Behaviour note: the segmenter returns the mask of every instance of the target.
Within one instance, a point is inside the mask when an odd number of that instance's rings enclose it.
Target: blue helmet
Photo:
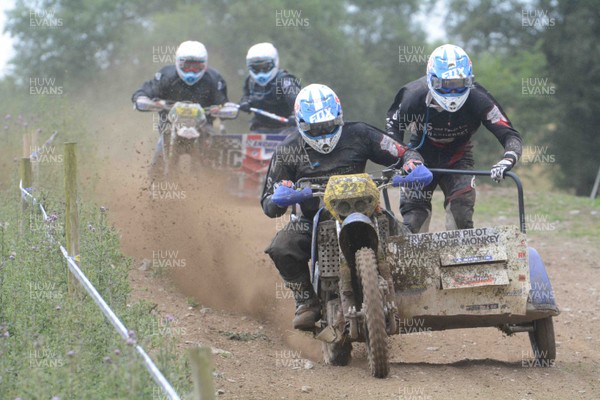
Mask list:
[[[343,126],[342,109],[339,99],[333,90],[326,85],[318,84],[311,84],[300,91],[297,96],[295,102],[294,111],[296,122],[302,137],[312,148],[321,153],[326,154],[332,151],[335,147],[341,135]]]
[[[474,78],[471,61],[465,51],[456,45],[446,44],[435,49],[429,57],[427,68],[427,81],[430,92],[438,104],[444,109],[450,112],[454,112],[460,109],[468,97],[473,84]]]

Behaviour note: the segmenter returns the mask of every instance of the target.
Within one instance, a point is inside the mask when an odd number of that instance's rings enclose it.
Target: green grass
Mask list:
[[[143,366],[133,346],[124,342],[83,289],[69,289],[66,263],[56,244],[51,242],[45,235],[46,225],[53,230],[58,241],[64,244],[64,233],[62,227],[64,205],[40,189],[35,195],[44,198],[49,213],[57,216],[53,223],[45,223],[32,207],[21,214],[15,184],[13,188],[0,193],[0,399],[49,399],[55,396],[61,399],[156,399],[163,398],[159,389]],[[165,333],[165,323],[149,312],[153,306],[145,302],[128,304],[130,289],[127,275],[132,262],[120,253],[118,235],[106,222],[106,213],[98,208],[80,204],[81,260],[82,270],[126,326],[136,334],[137,339],[180,394],[190,392],[189,367],[176,350],[174,337]]]
[[[538,192],[529,190],[525,186],[524,193],[526,222],[528,235],[533,237],[548,235],[554,235],[560,237],[584,237],[600,239],[600,199],[592,200],[586,197],[577,197],[563,192],[553,191]],[[518,225],[518,206],[516,189],[506,182],[498,186],[481,185],[478,189],[474,218],[476,226],[513,224]],[[436,192],[433,204],[442,202],[442,197]],[[434,213],[442,211],[440,206]]]

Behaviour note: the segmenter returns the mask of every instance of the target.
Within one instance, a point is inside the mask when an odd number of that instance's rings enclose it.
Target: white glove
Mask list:
[[[494,165],[491,169],[491,177],[494,181],[499,182],[504,178],[504,174],[512,168],[514,164],[513,160],[506,158],[504,158]]]

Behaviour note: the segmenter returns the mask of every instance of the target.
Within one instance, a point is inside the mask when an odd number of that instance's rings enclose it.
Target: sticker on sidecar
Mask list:
[[[485,286],[494,286],[509,285],[509,280],[508,273],[503,264],[487,264],[483,265],[467,265],[441,269],[440,274],[442,285],[442,289],[454,289],[469,288]]]
[[[466,311],[475,311],[494,310],[499,309],[499,304],[497,303],[492,303],[488,304],[480,304],[466,305],[465,308]]]
[[[485,261],[491,261],[494,259],[493,256],[489,255],[486,255],[482,256],[473,256],[461,257],[457,257],[453,259],[454,262],[459,264],[466,263],[471,263]]]

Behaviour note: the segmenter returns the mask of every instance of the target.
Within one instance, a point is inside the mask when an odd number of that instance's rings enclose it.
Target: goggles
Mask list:
[[[334,120],[311,124],[306,122],[299,122],[299,126],[302,131],[312,137],[318,137],[327,135],[333,133],[338,127],[343,125],[343,120],[341,116],[337,116]]]
[[[468,89],[473,88],[473,76],[465,78],[446,79],[442,79],[432,75],[431,80],[431,84],[432,88],[439,92],[444,94],[457,93],[464,93]]]
[[[187,72],[197,73],[205,69],[206,65],[206,60],[202,59],[183,59],[185,60],[180,60],[179,63],[180,69],[184,72],[189,73]]]
[[[253,72],[257,74],[271,71],[274,67],[274,62],[271,60],[258,60],[252,62],[248,64],[249,69]]]

